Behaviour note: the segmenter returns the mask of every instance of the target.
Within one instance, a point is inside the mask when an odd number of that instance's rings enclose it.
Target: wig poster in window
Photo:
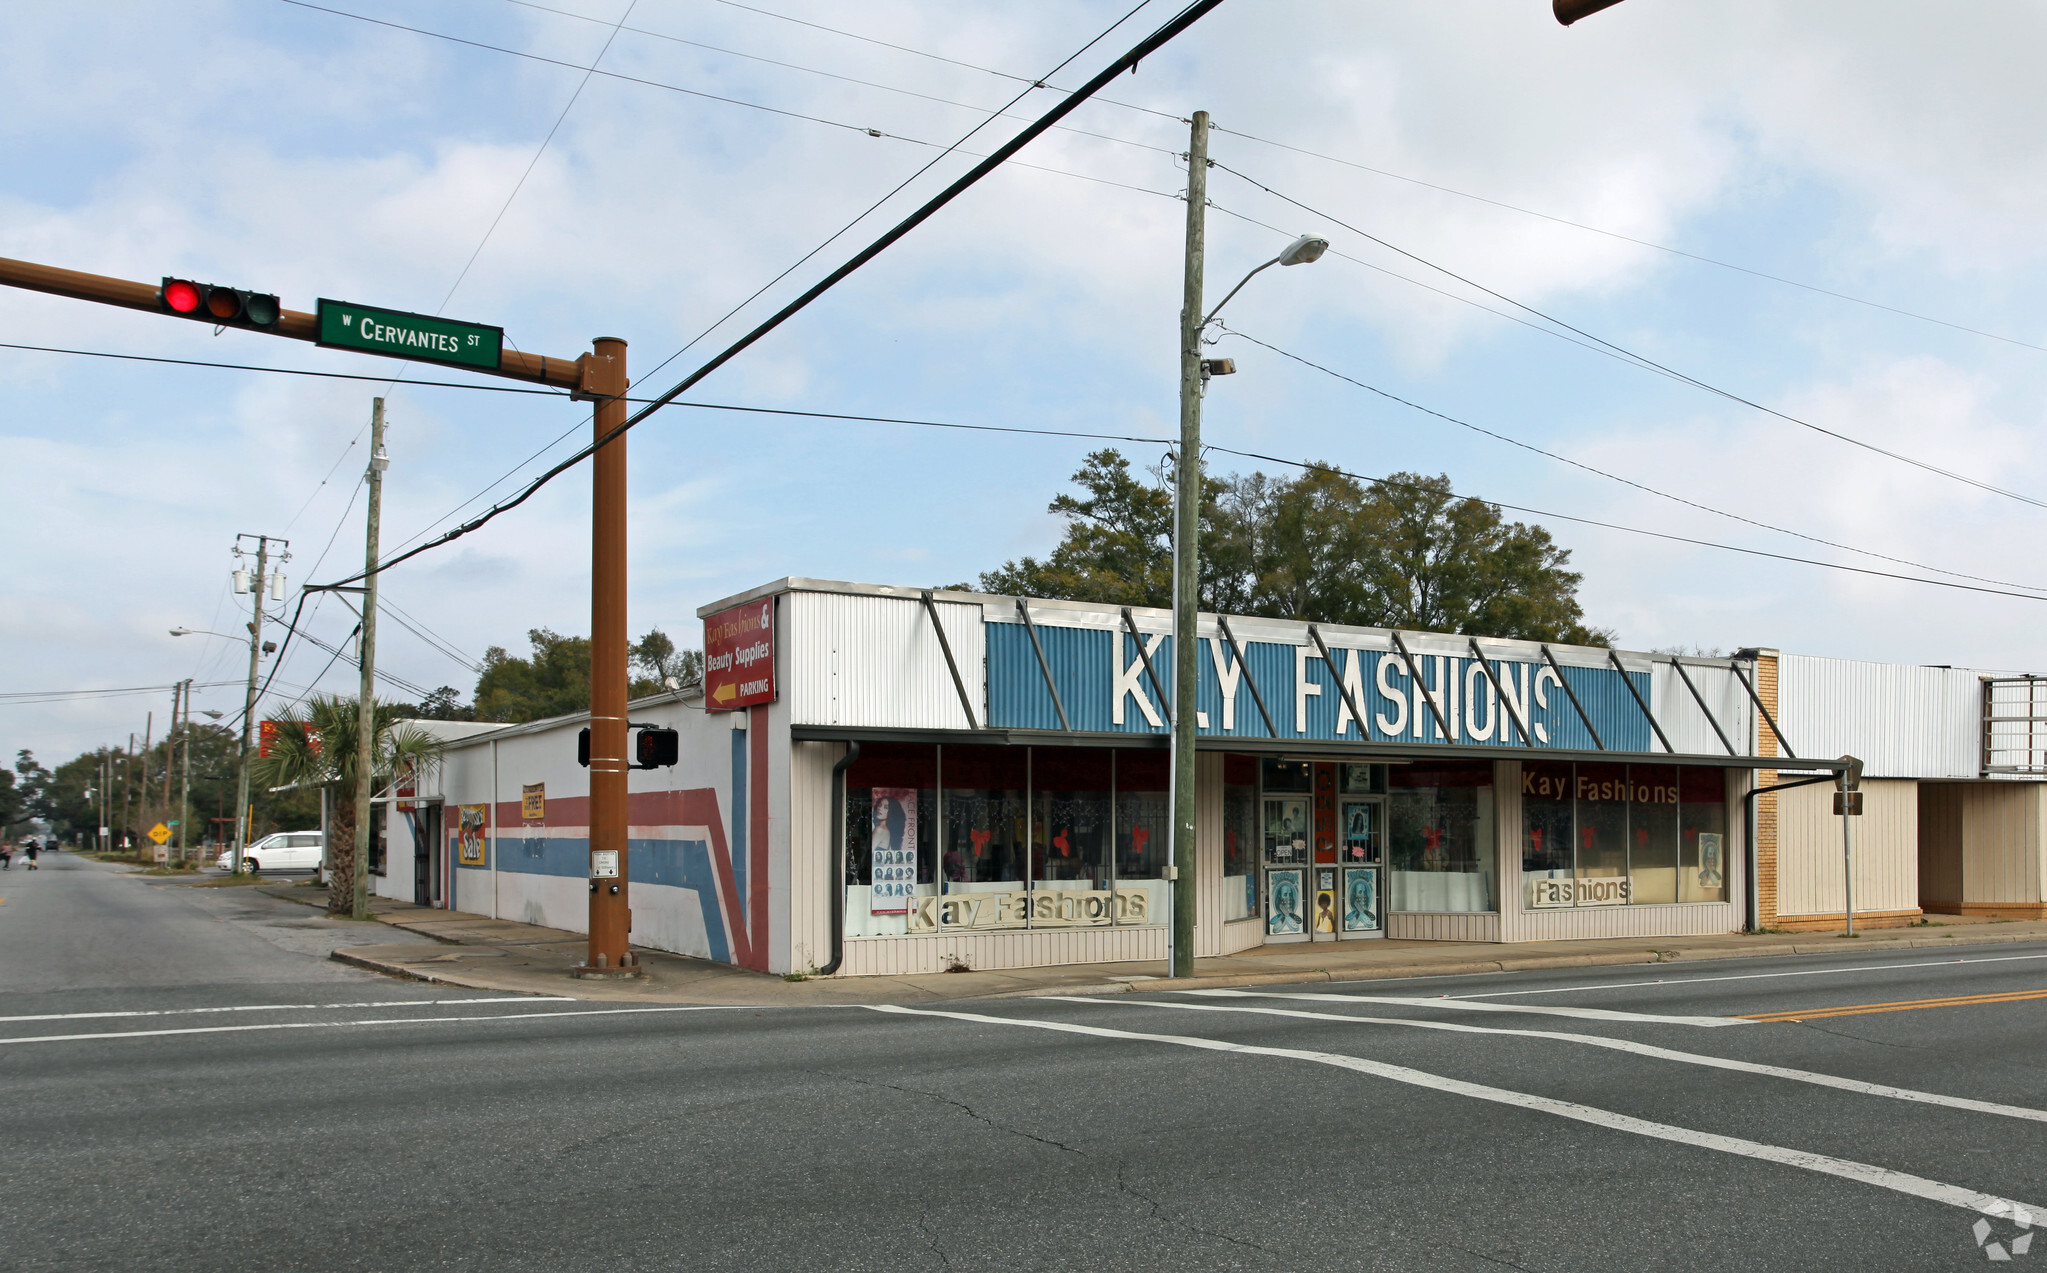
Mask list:
[[[916,849],[918,840],[916,788],[872,788],[872,834],[870,869],[872,914],[906,914],[915,888],[917,872]]]

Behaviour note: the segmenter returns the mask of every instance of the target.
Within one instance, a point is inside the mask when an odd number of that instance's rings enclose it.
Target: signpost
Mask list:
[[[503,328],[321,298],[317,303],[317,344],[328,346],[497,372],[502,365]]]

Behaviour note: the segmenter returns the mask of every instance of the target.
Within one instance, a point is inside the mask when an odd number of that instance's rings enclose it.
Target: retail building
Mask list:
[[[1932,906],[2040,908],[2047,729],[2027,680],[1749,652],[1712,659],[1203,614],[1200,620],[1195,954],[1212,956],[1277,942],[1658,937],[1840,923],[1845,889],[1829,767],[1845,752],[1869,761],[1855,857],[1858,922],[1907,923]],[[1168,944],[1169,715],[1173,661],[1169,612],[788,578],[706,607],[706,683],[632,704],[632,723],[678,730],[681,762],[631,774],[627,877],[635,943],[774,972],[885,973],[1164,959]],[[577,763],[578,716],[463,736],[397,802],[378,853],[378,893],[580,932],[588,919],[587,773]],[[1981,717],[1996,685],[2024,689],[2028,721],[1993,737]],[[1758,790],[1806,776],[1828,781],[1758,796]]]

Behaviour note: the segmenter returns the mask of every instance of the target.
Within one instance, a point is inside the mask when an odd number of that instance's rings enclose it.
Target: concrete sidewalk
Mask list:
[[[374,898],[373,915],[392,927],[433,938],[445,948],[406,944],[352,946],[334,951],[333,959],[389,975],[489,991],[565,996],[598,1001],[720,1005],[810,1005],[930,1002],[1031,995],[1104,994],[1164,988],[1162,964],[1149,962],[876,977],[786,979],[699,959],[635,947],[648,975],[633,982],[582,981],[567,975],[586,955],[586,939],[580,934]],[[1195,976],[1172,983],[1177,989],[1370,980],[1892,949],[1918,949],[2047,941],[2047,921],[1988,921],[1938,916],[1930,926],[1872,930],[1852,940],[1839,933],[1735,934],[1685,938],[1580,940],[1507,944],[1385,941],[1267,946],[1230,956],[1198,959]],[[324,909],[326,891],[292,886],[261,886],[272,895]]]

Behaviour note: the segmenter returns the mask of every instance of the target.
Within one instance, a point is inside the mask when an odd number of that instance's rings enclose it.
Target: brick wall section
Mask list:
[[[1766,794],[1755,799],[1755,853],[1758,907],[1757,925],[1765,930],[1776,927],[1778,908],[1778,795]],[[1774,651],[1758,651],[1754,670],[1757,695],[1768,708],[1772,717],[1780,720],[1778,689],[1778,657]],[[1756,754],[1766,756],[1779,755],[1778,742],[1773,730],[1757,716]],[[1778,777],[1776,770],[1762,770],[1755,775],[1757,787],[1773,785]]]

